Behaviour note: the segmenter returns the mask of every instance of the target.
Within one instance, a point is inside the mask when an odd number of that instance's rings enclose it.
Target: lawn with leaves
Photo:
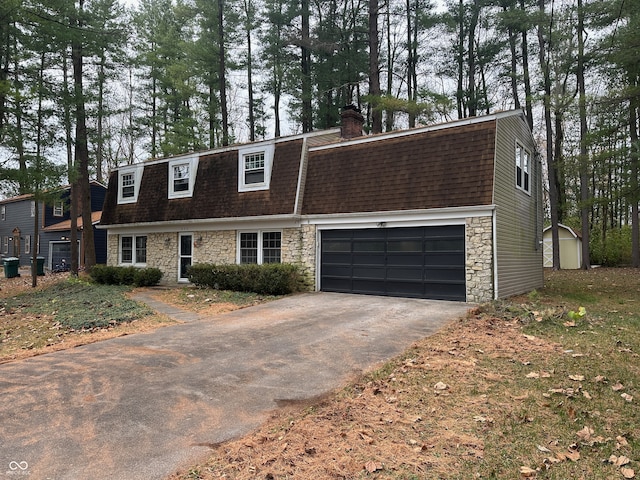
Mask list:
[[[87,343],[145,330],[170,323],[168,319],[157,316],[147,307],[128,298],[127,293],[130,289],[124,287],[99,285],[76,279],[61,278],[35,290],[23,288],[16,293],[12,292],[7,282],[3,286],[3,292],[7,292],[0,300],[0,362],[12,360]]]
[[[594,269],[588,272],[578,271],[546,272],[545,288],[527,295],[481,306],[433,336],[416,343],[401,356],[323,400],[275,411],[268,422],[247,437],[216,446],[209,461],[174,476],[178,479],[295,479],[299,478],[454,479],[507,479],[528,478],[561,479],[601,479],[638,478],[640,459],[640,271],[631,269]]]

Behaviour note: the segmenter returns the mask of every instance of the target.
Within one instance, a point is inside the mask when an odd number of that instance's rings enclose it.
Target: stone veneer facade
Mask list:
[[[481,303],[493,300],[494,294],[493,269],[493,220],[491,216],[485,217],[474,217],[466,219],[465,239],[466,249],[466,300],[469,302]]]
[[[493,274],[493,222],[491,216],[467,218],[465,231],[466,257],[466,296],[468,302],[480,303],[492,300],[494,295]],[[286,228],[282,230],[281,256],[282,262],[300,265],[307,280],[306,284],[309,290],[315,290],[316,269],[317,235],[316,225],[304,225],[298,228]],[[210,263],[227,264],[236,262],[236,254],[237,230],[225,230],[221,231],[191,231],[194,240],[193,263]],[[178,233],[147,233],[147,264],[159,268],[163,273],[162,283],[176,283],[178,276]],[[108,265],[118,265],[118,235],[108,235]]]

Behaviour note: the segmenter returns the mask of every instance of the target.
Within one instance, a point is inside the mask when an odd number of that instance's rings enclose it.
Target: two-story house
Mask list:
[[[532,135],[520,110],[400,131],[371,135],[362,134],[363,116],[354,108],[344,109],[340,128],[187,154],[120,167],[111,173],[100,226],[108,231],[108,264],[159,267],[168,282],[186,281],[188,266],[195,263],[255,263],[284,262],[300,264],[316,290],[479,302],[529,291],[543,285],[541,167]]]
[[[35,201],[33,195],[21,195],[0,201],[0,254],[1,258],[18,257],[22,266],[30,265],[33,254],[33,248],[38,248],[37,255],[45,259],[45,266],[50,269],[64,259],[70,263],[71,245],[70,241],[71,223],[69,211],[70,186],[62,187],[61,197],[50,205]],[[97,262],[106,262],[106,232],[94,228],[99,221],[107,187],[97,182],[90,182],[93,224]],[[83,256],[81,239],[84,228],[81,217],[78,218],[79,264],[83,264]],[[36,242],[34,224],[36,209],[38,207],[38,232],[39,242]]]

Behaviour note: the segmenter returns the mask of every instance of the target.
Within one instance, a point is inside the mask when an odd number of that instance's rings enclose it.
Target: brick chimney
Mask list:
[[[363,128],[364,118],[359,109],[354,105],[349,105],[342,108],[341,117],[341,137],[344,139],[349,139],[362,136],[363,134]]]

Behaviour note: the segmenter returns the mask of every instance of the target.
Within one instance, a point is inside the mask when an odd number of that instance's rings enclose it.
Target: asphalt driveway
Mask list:
[[[162,328],[151,333],[129,336],[7,364],[0,365],[0,478],[157,480],[206,457],[211,445],[242,435],[259,425],[280,403],[311,398],[340,386],[348,379],[405,350],[412,342],[437,331],[443,324],[463,314],[470,306],[463,303],[324,293],[296,295],[262,305],[208,318],[187,317],[188,323]]]

